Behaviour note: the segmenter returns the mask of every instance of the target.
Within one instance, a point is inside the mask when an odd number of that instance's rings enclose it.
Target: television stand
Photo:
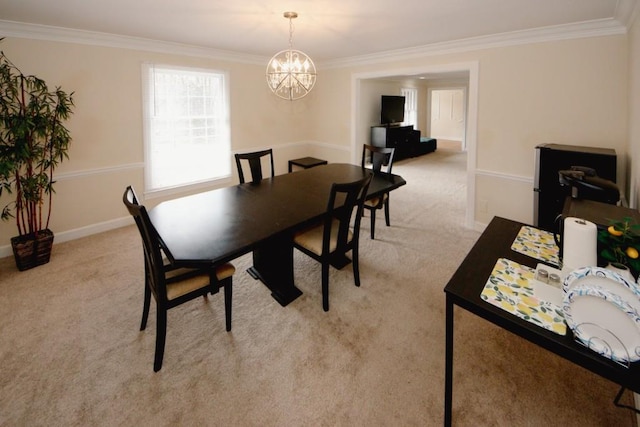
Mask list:
[[[406,126],[381,125],[371,127],[371,145],[379,147],[395,148],[394,160],[400,160],[425,154],[436,150],[436,140],[429,138],[425,140],[421,139],[419,130],[415,130],[412,125]]]

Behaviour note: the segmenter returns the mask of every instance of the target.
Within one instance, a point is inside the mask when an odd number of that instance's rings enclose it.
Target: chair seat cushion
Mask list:
[[[319,256],[322,256],[322,249],[324,225],[322,224],[294,234],[294,241],[296,244],[305,248]],[[329,251],[331,252],[335,251],[337,244],[337,237],[339,225],[338,221],[334,219],[330,239]],[[353,235],[351,231],[348,232],[348,241],[352,241]]]
[[[223,280],[227,278],[232,276],[235,272],[235,268],[231,263],[227,263],[222,265],[221,265],[216,268],[216,276],[218,280]]]
[[[364,205],[368,207],[372,207],[373,208],[378,207],[388,199],[388,194],[386,193],[380,197],[376,197],[366,200],[365,199]]]
[[[167,283],[167,299],[172,300],[187,294],[198,289],[208,286],[210,283],[209,271],[203,269],[202,272],[189,277],[193,273],[193,269],[180,268],[174,270],[168,271],[166,275],[167,279],[178,279],[180,275],[186,278],[181,278],[177,281],[172,283]],[[223,280],[233,275],[235,271],[235,267],[229,263],[216,267],[216,276],[218,280]]]

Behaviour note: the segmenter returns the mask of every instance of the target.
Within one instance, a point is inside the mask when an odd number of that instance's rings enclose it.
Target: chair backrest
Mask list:
[[[271,171],[271,177],[274,177],[274,172],[273,153],[272,149],[268,149],[260,151],[247,153],[235,154],[235,157],[240,183],[245,183],[245,178],[242,167],[241,160],[247,160],[249,164],[251,175],[251,183],[259,183],[263,178],[261,161],[264,156],[269,156]]]
[[[337,235],[336,252],[343,252],[350,247],[350,242],[357,245],[364,203],[372,175],[368,174],[365,178],[354,182],[346,183],[336,183],[332,184],[330,195],[327,207],[327,214],[325,218],[323,240],[323,254],[329,254],[330,243],[332,234],[332,227],[338,226]],[[353,232],[353,237],[349,241],[349,232],[351,220],[355,212]]]
[[[395,148],[378,147],[370,145],[363,144],[362,159],[361,165],[364,169],[368,159],[370,159],[374,173],[379,173],[383,172],[390,173],[392,172],[393,160]],[[383,170],[383,166],[386,166],[386,170]]]
[[[128,186],[125,191],[125,195],[126,199],[125,205],[128,208],[128,203],[136,206],[140,206],[139,199],[136,194],[132,186]],[[140,233],[143,234],[141,221],[139,216],[133,215],[129,209],[129,212],[133,217]]]
[[[149,278],[148,283],[154,296],[159,303],[167,301],[166,287],[163,260],[161,252],[161,243],[158,235],[150,220],[146,208],[138,203],[138,200],[132,187],[128,186],[123,195],[123,202],[129,212],[134,218],[138,227],[142,239],[145,258],[145,267]]]

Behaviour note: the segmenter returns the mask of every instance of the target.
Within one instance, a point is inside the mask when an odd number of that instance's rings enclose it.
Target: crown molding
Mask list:
[[[607,19],[555,26],[497,34],[493,35],[449,41],[411,48],[402,49],[322,62],[321,66],[326,69],[365,65],[423,57],[456,53],[493,48],[506,47],[518,45],[583,38],[626,34],[628,28],[613,17]]]
[[[133,37],[50,26],[16,22],[12,21],[0,20],[0,36],[5,37],[12,37],[89,45],[170,54],[174,54],[208,58],[243,63],[264,65],[269,58],[229,51],[206,48],[190,45]]]
[[[409,48],[388,51],[371,54],[318,62],[318,68],[328,69],[364,65],[423,57],[526,44],[582,38],[625,34],[630,23],[640,10],[640,5],[634,0],[621,0],[616,11],[616,18],[612,18],[565,25],[554,26],[450,41]],[[89,45],[200,57],[257,65],[262,65],[268,62],[268,57],[162,41],[42,25],[0,20],[0,35],[4,37],[13,37]]]

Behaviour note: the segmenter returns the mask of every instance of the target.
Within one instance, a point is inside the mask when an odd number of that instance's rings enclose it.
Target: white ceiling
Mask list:
[[[296,11],[300,16],[294,20],[293,46],[308,54],[317,62],[350,58],[407,48],[414,48],[450,41],[546,27],[579,23],[611,21],[625,25],[638,0],[346,0],[52,0],[0,0],[0,20],[59,27],[184,44],[192,46],[268,57],[288,46],[289,22],[282,16],[285,11]]]

